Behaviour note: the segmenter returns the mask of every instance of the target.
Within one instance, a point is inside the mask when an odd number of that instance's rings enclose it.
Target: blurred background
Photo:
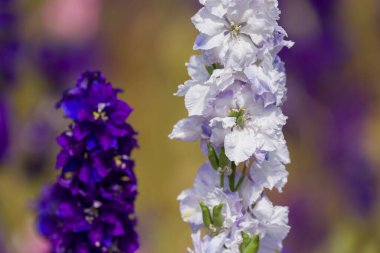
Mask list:
[[[182,190],[191,186],[197,170],[206,158],[199,151],[198,143],[184,143],[169,140],[167,136],[175,122],[186,115],[182,99],[172,96],[179,84],[188,78],[184,64],[193,53],[192,46],[197,33],[189,18],[200,8],[196,0],[132,0],[126,1],[106,0],[0,0],[0,253],[47,253],[49,246],[35,231],[32,203],[45,183],[53,181],[55,176],[54,162],[58,149],[54,139],[70,123],[53,107],[63,90],[74,85],[77,77],[84,70],[102,70],[114,86],[124,88],[123,98],[136,109],[129,120],[139,132],[140,149],[134,153],[140,193],[137,203],[142,248],[138,251],[144,253],[159,252],[165,253],[186,252],[186,247],[191,246],[189,228],[180,218],[176,197]],[[285,253],[380,253],[380,206],[379,202],[380,160],[380,0],[279,0],[282,14],[281,22],[296,45],[293,49],[282,51],[281,56],[286,63],[288,76],[288,100],[284,109],[289,118],[285,131],[292,158],[289,181],[284,194],[270,193],[276,204],[290,206],[290,222],[292,229],[285,243]]]

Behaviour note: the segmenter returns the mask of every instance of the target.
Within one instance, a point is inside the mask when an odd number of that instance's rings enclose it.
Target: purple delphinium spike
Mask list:
[[[45,188],[38,202],[38,230],[52,243],[52,252],[71,252],[80,253],[113,252],[126,253],[135,252],[138,248],[138,236],[134,229],[136,222],[134,204],[137,193],[137,181],[133,170],[134,162],[130,159],[131,151],[138,146],[135,137],[136,133],[126,120],[132,111],[131,107],[117,98],[117,94],[121,91],[112,87],[100,72],[84,72],[78,80],[76,86],[66,91],[57,106],[63,110],[65,116],[73,120],[68,130],[63,133],[56,140],[61,147],[61,151],[57,157],[56,169],[61,169],[56,183]]]

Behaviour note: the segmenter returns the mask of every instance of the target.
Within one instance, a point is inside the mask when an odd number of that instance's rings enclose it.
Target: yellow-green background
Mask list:
[[[160,252],[164,253],[185,252],[190,245],[190,228],[180,219],[176,197],[183,189],[191,187],[196,171],[205,159],[200,152],[198,143],[184,143],[169,140],[167,136],[176,121],[186,116],[183,100],[172,95],[176,90],[177,85],[188,78],[184,64],[193,53],[192,46],[197,33],[189,18],[199,9],[194,0],[138,0],[124,1],[109,0],[101,2],[100,20],[97,35],[92,38],[94,44],[101,40],[102,59],[96,64],[113,84],[124,89],[123,98],[136,109],[129,121],[139,132],[140,149],[134,153],[140,193],[137,202],[141,243],[141,252],[147,253]],[[319,127],[321,120],[328,120],[329,108],[310,99],[302,99],[300,105],[314,110],[302,115],[305,119],[298,138],[293,138],[285,130],[293,163],[287,167],[290,173],[289,182],[283,195],[274,194],[275,202],[286,205],[287,200],[300,193],[305,194],[315,201],[309,219],[318,221],[318,216],[330,225],[327,236],[313,253],[380,253],[380,205],[366,217],[357,216],[343,207],[342,192],[336,189],[336,183],[323,168],[317,143],[324,136]],[[30,60],[20,63],[18,86],[9,90],[7,96],[12,106],[12,131],[13,141],[7,162],[2,165],[0,173],[0,219],[10,253],[31,253],[36,239],[33,230],[33,213],[28,204],[36,197],[43,184],[54,179],[54,161],[57,148],[52,152],[50,164],[51,171],[32,179],[24,175],[21,165],[22,154],[17,152],[23,141],[17,130],[40,107],[42,102],[54,119],[61,130],[69,123],[60,119],[61,114],[54,111],[54,102],[60,97],[50,95],[46,87],[46,80],[35,69],[34,63]],[[353,53],[346,64],[347,75],[354,73],[366,82],[362,88],[370,91],[375,101],[369,118],[363,142],[378,181],[380,161],[380,66],[380,3],[376,0],[341,0],[335,14],[345,41]],[[18,2],[23,43],[38,43],[42,40],[60,40],[47,36],[41,16],[41,8],[51,0],[25,1]],[[302,29],[304,20],[297,20],[297,15],[288,8],[282,14],[284,25],[289,31],[289,37],[297,42],[297,31]],[[312,12],[313,8],[307,0],[292,0],[290,6],[302,6]],[[296,238],[290,238],[284,242],[295,245]],[[74,85],[75,77],[66,86]],[[301,90],[301,97],[308,98]],[[312,34],[318,31],[307,31]]]

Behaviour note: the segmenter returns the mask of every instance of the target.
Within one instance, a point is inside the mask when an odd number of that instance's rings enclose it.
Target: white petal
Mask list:
[[[188,111],[189,115],[189,116],[193,116],[198,115],[198,116],[202,115],[206,107],[207,103],[207,99],[210,88],[210,87],[202,85],[195,85],[188,90],[185,96],[185,105]]]
[[[201,33],[202,34],[199,34],[195,42],[193,49],[196,50],[207,50],[218,47],[218,46],[222,44],[223,40],[225,39],[225,35],[222,33],[220,33],[214,36],[209,36],[205,34]]]
[[[176,123],[171,134],[169,136],[170,139],[176,139],[188,142],[194,141],[200,138],[201,138],[202,132],[202,126],[204,119],[201,117],[194,116],[187,118],[183,119]]]
[[[221,126],[225,129],[231,129],[236,123],[236,118],[234,117],[215,117],[217,118],[213,118],[210,122],[210,126],[213,127]]]
[[[198,201],[193,191],[194,190],[188,190],[184,192],[177,198],[181,199],[180,206],[180,210],[182,218],[184,221],[190,223],[191,225],[195,227],[199,226],[203,224],[202,215],[201,209]]]
[[[213,146],[216,147],[221,147],[223,146],[226,134],[227,134],[232,130],[228,129],[225,129],[221,127],[217,127],[212,129],[212,133],[210,137],[210,141]]]
[[[191,57],[189,61],[186,65],[188,72],[189,76],[194,80],[200,81],[204,81],[208,80],[210,76],[206,68],[207,63],[202,55],[195,55]]]
[[[257,144],[255,139],[255,135],[254,131],[250,129],[245,128],[243,129],[235,129],[230,133],[226,135],[225,140],[225,149],[226,155],[229,159],[237,164],[246,160],[250,158],[256,150]]]
[[[234,83],[235,79],[232,72],[227,69],[215,69],[213,73],[209,79],[205,84],[210,85],[215,85],[219,91],[223,91],[227,88]]]
[[[228,0],[200,0],[200,3],[206,7],[211,13],[219,17],[224,17],[225,13],[226,15],[228,4],[232,1]]]
[[[211,239],[208,243],[205,250],[205,253],[221,253],[223,249],[224,242],[227,236],[227,233],[223,232],[216,236]]]
[[[212,192],[215,188],[219,186],[219,178],[217,173],[211,166],[209,162],[205,162],[199,170],[195,178],[194,184],[193,187],[197,195],[201,196],[205,196],[210,192]]]
[[[274,207],[272,203],[267,197],[263,197],[263,198],[259,200],[253,209],[252,212],[261,222],[270,221],[272,216],[274,212]]]
[[[225,30],[225,22],[223,19],[211,14],[206,8],[203,8],[199,10],[197,14],[196,14],[192,17],[192,21],[195,26],[200,32],[208,35],[211,36],[221,33]]]
[[[246,179],[239,190],[243,200],[243,204],[245,208],[248,208],[258,200],[262,193],[263,189],[264,188],[260,185],[254,183],[256,182],[251,181],[251,179]]]
[[[277,161],[270,157],[269,161],[265,161],[261,164],[255,163],[251,171],[251,176],[254,181],[254,184],[267,188],[271,190],[275,187],[280,191],[287,181],[288,172],[285,170],[285,166],[281,162]]]
[[[173,95],[178,96],[185,96],[188,90],[192,87],[198,84],[200,82],[196,81],[191,80],[187,81],[183,84],[178,86],[178,89],[177,92]]]
[[[256,46],[252,43],[251,39],[241,35],[237,39],[231,37],[228,44],[223,46],[229,47],[229,49],[225,56],[225,66],[233,69],[240,70],[244,67],[248,65],[256,60],[256,56],[257,50]]]

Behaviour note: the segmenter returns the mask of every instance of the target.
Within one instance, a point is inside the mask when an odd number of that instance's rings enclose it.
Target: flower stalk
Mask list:
[[[199,55],[192,56],[186,66],[191,79],[180,85],[175,95],[184,97],[188,117],[179,121],[173,128],[170,138],[185,141],[200,141],[208,159],[198,171],[193,188],[185,190],[178,196],[182,217],[192,228],[193,249],[189,249],[189,253],[271,253],[280,252],[282,248],[282,241],[289,231],[288,220],[288,207],[273,206],[263,190],[275,188],[281,192],[287,181],[288,173],[284,166],[290,162],[288,151],[282,130],[287,118],[282,112],[281,107],[286,98],[286,78],[284,64],[278,55],[283,47],[291,47],[293,43],[285,39],[287,33],[278,24],[280,12],[277,0],[199,0],[203,6],[192,19],[199,33],[193,48],[200,51]],[[200,233],[203,228],[210,232],[206,234]]]
[[[139,248],[138,236],[135,230],[136,221],[134,204],[137,194],[137,181],[134,172],[134,161],[130,159],[131,152],[137,147],[136,133],[126,120],[132,111],[131,107],[116,97],[121,90],[115,89],[106,80],[100,72],[85,72],[79,78],[76,86],[66,91],[61,100],[57,105],[72,122],[68,129],[56,139],[61,148],[57,158],[56,168],[60,170],[57,181],[44,189],[37,203],[37,223],[39,232],[51,242],[52,252],[67,253],[71,252],[96,253],[110,252],[117,253],[133,253]]]

